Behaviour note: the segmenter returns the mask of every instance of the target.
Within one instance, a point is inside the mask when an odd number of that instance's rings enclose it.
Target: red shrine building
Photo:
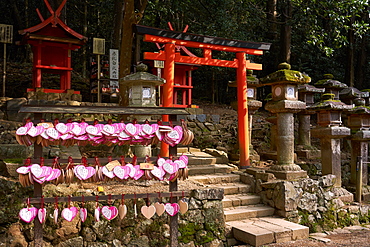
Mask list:
[[[71,71],[73,70],[71,66],[71,51],[76,50],[86,43],[87,38],[71,29],[60,19],[61,11],[68,0],[63,1],[57,10],[53,10],[48,0],[44,0],[46,6],[51,15],[48,19],[44,19],[38,9],[36,9],[40,19],[41,23],[18,32],[23,36],[21,44],[30,44],[33,52],[33,69],[32,88],[26,90],[30,91],[34,91],[38,88],[42,88],[42,74],[45,73],[56,74],[60,76],[60,89],[44,89],[43,91],[47,93],[65,93],[68,89],[71,93]],[[73,91],[76,95],[80,92]]]

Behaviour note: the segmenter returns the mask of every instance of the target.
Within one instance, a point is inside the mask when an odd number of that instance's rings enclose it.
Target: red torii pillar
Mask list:
[[[239,142],[240,164],[240,168],[244,169],[250,166],[249,151],[249,133],[248,129],[249,127],[247,97],[247,76],[246,72],[247,68],[247,63],[246,59],[245,52],[239,52],[235,54],[238,61],[237,73],[237,91],[238,113],[238,136]]]
[[[163,107],[173,107],[173,99],[174,87],[175,65],[175,43],[166,43],[165,45],[165,49],[166,59],[164,62],[164,78],[166,82],[163,86]],[[168,157],[169,155],[169,145],[164,143],[165,142],[161,142],[161,150],[160,155],[163,157]],[[169,117],[168,115],[164,115],[163,114],[162,119],[164,122],[169,121]]]

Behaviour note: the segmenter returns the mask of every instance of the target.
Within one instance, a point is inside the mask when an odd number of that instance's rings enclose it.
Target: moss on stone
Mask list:
[[[181,234],[180,238],[179,236],[179,241],[184,243],[188,243],[194,240],[195,240],[195,235],[199,230],[203,229],[203,225],[201,224],[192,223],[188,223],[186,224],[180,224],[178,229]]]

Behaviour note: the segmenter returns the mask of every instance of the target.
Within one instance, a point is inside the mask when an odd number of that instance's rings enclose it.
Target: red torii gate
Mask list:
[[[213,37],[166,30],[138,25],[136,25],[137,33],[145,35],[143,41],[166,44],[164,50],[158,53],[150,52],[144,52],[144,59],[151,60],[160,60],[164,61],[164,77],[167,81],[164,85],[162,97],[163,97],[163,107],[173,107],[174,73],[175,62],[182,63],[204,65],[235,68],[237,69],[237,89],[238,111],[238,127],[240,158],[240,168],[245,168],[250,165],[249,154],[248,116],[247,97],[247,80],[246,69],[258,70],[262,70],[262,65],[253,63],[246,59],[246,54],[255,55],[262,55],[264,51],[269,50],[271,44],[265,43],[250,42]],[[193,57],[183,56],[175,50],[175,46],[182,46],[203,49],[203,57]],[[231,52],[236,53],[236,57],[233,61],[216,59],[212,58],[212,50]],[[168,156],[168,146],[161,145],[161,156]],[[163,116],[163,121],[168,121],[168,116]]]

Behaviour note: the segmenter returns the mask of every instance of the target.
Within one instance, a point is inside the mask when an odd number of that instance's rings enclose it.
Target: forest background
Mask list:
[[[141,61],[143,51],[159,51],[155,44],[141,42],[132,28],[132,24],[137,24],[169,30],[168,21],[172,24],[174,31],[182,31],[189,24],[187,32],[197,34],[247,41],[272,43],[271,49],[262,56],[247,56],[251,61],[263,64],[263,70],[254,72],[257,77],[262,77],[276,70],[279,62],[289,62],[293,69],[306,73],[311,77],[313,83],[323,78],[323,74],[333,74],[335,79],[360,89],[370,88],[369,51],[369,1],[364,0],[192,0],[68,0],[61,17],[72,29],[89,38],[88,43],[78,51],[73,53],[73,66],[72,88],[81,91],[86,102],[90,97],[90,74],[91,59],[95,57],[92,53],[92,38],[105,38],[107,52],[109,48],[121,49],[120,78],[134,71],[137,63]],[[193,73],[194,90],[193,97],[215,103],[228,103],[235,99],[236,94],[231,94],[227,83],[235,79],[235,70],[226,68],[202,66]],[[21,97],[26,88],[31,87],[32,55],[30,48],[26,46],[20,46],[15,44],[7,45],[7,59],[9,63],[6,92],[8,97]],[[14,25],[14,41],[22,40],[17,31],[41,23],[35,9],[38,8],[45,19],[50,15],[42,0],[3,0],[0,6],[1,23]],[[214,56],[221,59],[234,59],[234,53],[214,52]],[[52,7],[56,9],[63,0],[49,0]],[[192,50],[195,55],[202,56],[201,50]]]

